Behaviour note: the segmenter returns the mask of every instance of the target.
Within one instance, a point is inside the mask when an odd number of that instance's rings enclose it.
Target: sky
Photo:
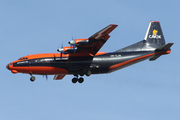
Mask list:
[[[0,43],[1,52],[0,73],[1,77],[0,84],[0,119],[3,120],[61,120],[143,120],[180,120],[180,92],[179,55],[179,51],[180,15],[179,17],[180,9],[179,7],[180,1],[176,0],[171,1],[165,0],[152,0],[150,1],[142,0],[78,0],[74,1],[70,0],[0,0]],[[36,81],[30,82],[30,75],[26,74],[13,74],[5,68],[7,64],[21,57],[29,54],[44,53],[56,53],[58,48],[62,45],[67,46],[69,41],[73,38],[87,38],[110,24],[115,24],[119,25],[111,34],[109,39],[100,51],[108,52],[112,52],[137,42],[143,40],[148,26],[151,20],[160,21],[164,36],[167,43],[175,43],[172,47],[172,52],[168,55],[162,56],[155,61],[149,61],[147,60],[120,70],[109,74],[93,75],[89,77],[84,77],[85,80],[83,84],[75,83],[71,83],[72,75],[66,75],[63,80],[58,81],[54,81],[52,76],[48,76],[48,80],[39,75],[35,75]]]

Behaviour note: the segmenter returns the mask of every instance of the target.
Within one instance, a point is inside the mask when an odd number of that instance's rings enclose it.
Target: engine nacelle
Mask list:
[[[59,52],[64,52],[64,48],[60,48],[56,50]]]
[[[75,43],[75,40],[72,40],[70,41],[69,42],[70,45],[75,45],[76,41]]]
[[[88,37],[87,39],[77,39],[69,41],[69,44],[72,45],[78,46],[83,45],[87,45],[89,41]]]
[[[73,53],[75,53],[77,49],[76,46],[74,49],[73,46],[68,46],[70,47],[66,47],[60,48],[56,51],[61,52],[64,54]]]

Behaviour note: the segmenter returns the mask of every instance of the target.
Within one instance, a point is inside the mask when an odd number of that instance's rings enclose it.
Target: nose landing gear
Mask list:
[[[29,74],[31,75],[30,80],[32,82],[34,82],[36,78],[32,75],[32,73]]]
[[[33,76],[31,76],[30,81],[33,82],[34,82],[36,78]]]

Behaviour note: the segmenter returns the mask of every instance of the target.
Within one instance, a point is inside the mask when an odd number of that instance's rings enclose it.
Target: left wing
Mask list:
[[[90,41],[94,41],[94,42],[93,46],[89,52],[94,55],[97,53],[104,44],[109,38],[110,37],[109,33],[113,31],[118,25],[112,24],[110,25],[96,33],[89,38]]]
[[[90,56],[90,54],[94,56],[100,49],[109,38],[110,37],[109,33],[113,31],[118,25],[112,24],[110,24],[110,25],[101,30],[90,37],[86,39],[76,39],[69,42],[69,43],[71,46],[67,48],[68,53],[73,53],[71,54],[69,55],[71,56],[78,56],[79,54],[83,55]]]

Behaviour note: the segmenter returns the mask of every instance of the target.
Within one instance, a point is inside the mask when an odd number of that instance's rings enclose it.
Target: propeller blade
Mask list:
[[[48,75],[43,75],[43,79],[44,77],[45,76],[46,78],[46,80],[48,80],[48,76],[46,76]]]
[[[60,52],[60,58],[62,58],[62,52]]]
[[[46,74],[45,77],[46,75],[46,80],[48,80],[48,76]]]
[[[71,45],[73,46],[73,50],[75,54],[75,44]]]
[[[60,58],[62,58],[62,53],[65,51],[61,51],[60,54]],[[62,42],[61,48],[63,49],[63,44]]]

